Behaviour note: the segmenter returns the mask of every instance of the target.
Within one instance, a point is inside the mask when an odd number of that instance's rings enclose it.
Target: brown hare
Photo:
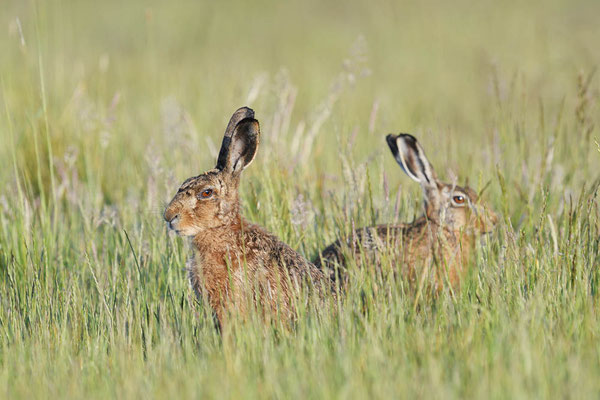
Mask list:
[[[254,159],[259,143],[259,124],[250,108],[242,107],[234,113],[226,129],[216,167],[202,174],[185,180],[165,210],[164,217],[169,227],[182,236],[191,236],[194,252],[188,271],[191,284],[198,295],[206,298],[214,311],[221,327],[225,321],[227,312],[235,310],[243,315],[247,313],[249,307],[258,305],[269,318],[280,318],[287,320],[294,315],[294,296],[300,293],[302,287],[322,295],[331,289],[331,282],[322,272],[283,242],[260,227],[245,220],[240,214],[238,189],[241,173]]]
[[[323,250],[314,263],[326,273],[343,285],[347,284],[346,263],[346,256],[351,256],[360,264],[362,255],[369,262],[374,262],[376,268],[380,268],[381,256],[388,250],[394,258],[394,268],[412,283],[417,281],[429,284],[431,289],[438,292],[447,281],[453,289],[457,287],[464,273],[470,252],[478,236],[489,233],[498,220],[496,214],[481,204],[475,191],[470,188],[440,182],[416,138],[408,134],[389,135],[385,138],[396,160],[404,172],[412,179],[418,182],[423,189],[425,214],[413,222],[395,225],[382,225],[357,229],[350,238],[336,241]]]

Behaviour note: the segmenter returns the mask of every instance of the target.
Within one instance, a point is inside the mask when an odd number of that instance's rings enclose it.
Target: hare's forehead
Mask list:
[[[478,199],[478,195],[476,191],[469,187],[465,187],[461,189],[465,192],[472,202],[476,202]]]
[[[210,171],[201,175],[189,178],[184,181],[180,186],[179,191],[193,190],[197,190],[209,186],[215,186],[220,187],[222,183],[217,172]]]
[[[447,195],[449,196],[453,195],[457,193],[461,193],[467,196],[472,201],[476,201],[478,198],[477,194],[474,190],[467,186],[465,187],[460,186],[456,185],[444,184],[444,187],[442,188],[442,192]]]

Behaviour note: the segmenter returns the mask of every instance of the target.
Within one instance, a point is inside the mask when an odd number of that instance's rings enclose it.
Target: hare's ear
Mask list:
[[[260,130],[258,121],[251,117],[240,120],[234,127],[229,135],[227,130],[224,137],[216,168],[227,173],[237,175],[253,161],[259,144]],[[235,113],[230,124],[231,125],[236,114]]]
[[[233,134],[236,127],[241,121],[247,118],[254,118],[254,111],[247,107],[242,107],[235,111],[230,120],[226,128],[221,147],[220,152],[218,156],[216,168],[220,170],[224,170],[226,165],[231,143]]]
[[[405,134],[396,135],[390,134],[386,136],[386,140],[397,162],[405,173],[412,179],[420,183],[423,188],[437,188],[437,177],[431,165],[426,157],[423,149],[413,135]]]

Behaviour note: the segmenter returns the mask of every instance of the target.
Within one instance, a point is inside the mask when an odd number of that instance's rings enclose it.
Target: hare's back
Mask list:
[[[244,241],[245,253],[251,257],[254,264],[271,269],[276,269],[278,273],[286,273],[293,282],[310,281],[314,283],[322,281],[324,277],[323,273],[311,263],[272,233],[267,231],[259,225],[248,223],[244,225]]]
[[[412,225],[400,224],[402,225],[393,225],[385,224],[369,227],[360,228],[354,231],[352,235],[344,239],[339,239],[328,246],[320,253],[314,261],[314,264],[335,280],[345,279],[347,264],[350,259],[360,262],[361,257],[371,258],[382,254],[389,251],[395,251],[398,247],[403,238],[411,234]]]

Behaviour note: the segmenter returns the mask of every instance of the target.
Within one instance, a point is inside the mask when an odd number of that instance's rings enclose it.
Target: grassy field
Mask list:
[[[8,0],[0,9],[0,398],[447,398],[599,398],[600,392],[600,210],[597,192],[600,180],[600,77],[593,75],[600,63],[600,5],[597,1],[413,2],[380,1],[208,2]],[[412,220],[421,210],[420,188],[399,169],[383,140],[386,133],[410,132],[418,137],[440,176],[485,189],[485,199],[502,217],[495,233],[479,248],[461,292],[416,300],[401,282],[381,282],[367,270],[355,268],[350,291],[336,313],[304,313],[293,332],[263,327],[259,321],[232,324],[222,337],[214,330],[209,311],[195,300],[183,270],[189,250],[185,241],[167,232],[161,212],[184,179],[213,167],[226,122],[233,111],[244,104],[254,108],[262,128],[262,142],[255,161],[244,174],[241,190],[245,216],[275,233],[308,258],[354,225]]]

